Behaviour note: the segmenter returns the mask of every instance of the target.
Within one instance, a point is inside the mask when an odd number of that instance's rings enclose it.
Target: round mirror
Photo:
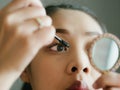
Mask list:
[[[111,34],[106,33],[102,35],[101,35],[95,39],[91,47],[90,53],[91,63],[95,68],[101,72],[108,71],[114,71],[119,67],[120,63],[120,43],[119,39],[115,36]]]

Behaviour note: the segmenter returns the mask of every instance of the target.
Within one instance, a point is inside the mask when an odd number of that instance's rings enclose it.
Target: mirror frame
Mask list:
[[[89,54],[90,62],[93,67],[98,71],[101,73],[104,73],[110,71],[115,71],[119,68],[120,64],[120,40],[114,35],[110,33],[106,33],[102,34],[95,38],[92,43],[90,47]],[[98,40],[102,39],[103,38],[109,38],[115,41],[118,46],[119,50],[119,56],[117,62],[115,64],[111,69],[107,70],[102,70],[100,69],[94,64],[92,56],[92,51],[94,47],[94,46]]]

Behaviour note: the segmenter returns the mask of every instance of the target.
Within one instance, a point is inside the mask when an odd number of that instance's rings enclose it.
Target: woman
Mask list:
[[[0,64],[1,72],[0,79],[1,79],[0,83],[2,90],[7,90],[20,74],[23,81],[28,83],[32,86],[32,90],[92,90],[96,89],[113,90],[119,90],[120,86],[119,81],[120,75],[116,73],[112,73],[112,72],[102,75],[92,67],[89,61],[88,52],[89,47],[93,39],[98,35],[103,33],[102,27],[98,21],[89,14],[85,12],[80,10],[76,10],[69,8],[65,8],[63,5],[58,8],[54,7],[48,7],[48,11],[50,11],[46,13],[52,18],[53,22],[51,24],[51,19],[45,14],[42,6],[37,0],[29,1],[20,0],[22,1],[14,1],[4,9],[2,10],[1,19],[2,22],[1,27],[1,38],[0,42],[1,54],[0,59],[3,64]],[[58,36],[70,43],[70,48],[65,47],[58,42],[58,41],[54,39],[55,34],[54,31],[55,26],[57,36]],[[41,22],[39,24],[38,18],[40,18]],[[24,14],[27,11],[28,15]],[[12,20],[14,16],[15,20]],[[27,67],[28,63],[30,65]],[[5,87],[3,86],[8,85]]]

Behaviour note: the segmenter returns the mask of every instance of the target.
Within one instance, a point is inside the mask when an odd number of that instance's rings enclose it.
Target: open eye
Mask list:
[[[59,43],[57,43],[55,44],[49,48],[53,51],[60,52],[64,52],[68,50],[68,48],[63,45]]]

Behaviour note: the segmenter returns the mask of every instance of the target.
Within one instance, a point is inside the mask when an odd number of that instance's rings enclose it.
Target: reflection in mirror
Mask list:
[[[93,61],[98,67],[99,68],[102,70],[108,70],[112,68],[114,66],[118,59],[119,55],[119,50],[118,46],[115,42],[114,40],[107,38],[103,38],[98,41],[96,43],[94,47],[92,53],[93,53],[92,56],[93,54],[92,58],[93,56]]]
[[[111,34],[106,34],[102,35],[98,37],[95,40],[92,45],[90,52],[91,63],[97,70],[102,72],[106,71],[115,70],[119,67],[120,62],[119,58],[120,60],[120,42],[117,37]]]

